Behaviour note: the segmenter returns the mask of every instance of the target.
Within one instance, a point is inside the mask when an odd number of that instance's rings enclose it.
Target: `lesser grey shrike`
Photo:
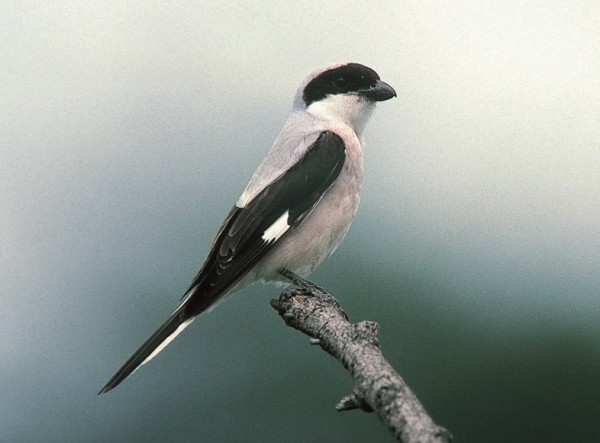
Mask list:
[[[377,102],[393,98],[397,93],[373,70],[356,62],[328,66],[309,75],[297,90],[291,112],[280,133],[219,230],[205,262],[176,309],[162,325],[126,362],[98,393],[105,393],[113,389],[134,371],[157,355],[199,315],[224,297],[258,281],[289,284],[289,276],[306,277],[338,247],[348,230],[358,208],[363,178],[362,133]]]

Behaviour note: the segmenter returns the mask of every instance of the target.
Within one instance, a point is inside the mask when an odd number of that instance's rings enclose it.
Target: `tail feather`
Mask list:
[[[98,395],[108,392],[120,384],[126,378],[134,372],[137,368],[151,360],[169,344],[193,321],[194,317],[184,317],[182,309],[177,309],[154,333],[125,363],[113,376],[99,392]]]

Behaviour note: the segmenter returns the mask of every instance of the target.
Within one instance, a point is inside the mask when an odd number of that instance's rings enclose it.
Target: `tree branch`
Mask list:
[[[407,443],[450,443],[453,437],[446,429],[435,424],[412,391],[382,355],[378,341],[379,327],[377,323],[368,321],[351,324],[336,299],[324,290],[286,270],[280,272],[302,289],[289,288],[280,295],[279,299],[270,301],[272,305],[287,324],[312,338],[311,342],[318,344],[327,352],[342,363],[352,376],[355,382],[354,389],[335,406],[338,411],[361,409],[368,412],[374,411],[384,423],[390,428],[397,440]]]

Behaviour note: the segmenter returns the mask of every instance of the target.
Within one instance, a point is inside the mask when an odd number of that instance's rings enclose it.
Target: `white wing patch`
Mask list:
[[[191,324],[195,317],[190,317],[181,324],[178,327],[173,333],[169,336],[149,355],[140,365],[140,366],[145,364],[155,357],[157,355],[167,346],[182,332]]]
[[[267,242],[272,242],[277,240],[291,227],[288,223],[289,211],[288,209],[284,214],[277,219],[270,227],[265,230],[262,236],[262,239]]]

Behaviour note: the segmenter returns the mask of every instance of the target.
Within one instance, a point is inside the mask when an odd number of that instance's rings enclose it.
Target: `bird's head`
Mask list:
[[[375,106],[376,102],[388,100],[396,96],[395,90],[388,84],[382,81],[377,73],[372,69],[357,63],[345,63],[332,65],[314,72],[308,76],[297,92],[294,104],[295,109],[301,109],[318,118],[345,124],[353,128],[357,135],[361,133]]]

